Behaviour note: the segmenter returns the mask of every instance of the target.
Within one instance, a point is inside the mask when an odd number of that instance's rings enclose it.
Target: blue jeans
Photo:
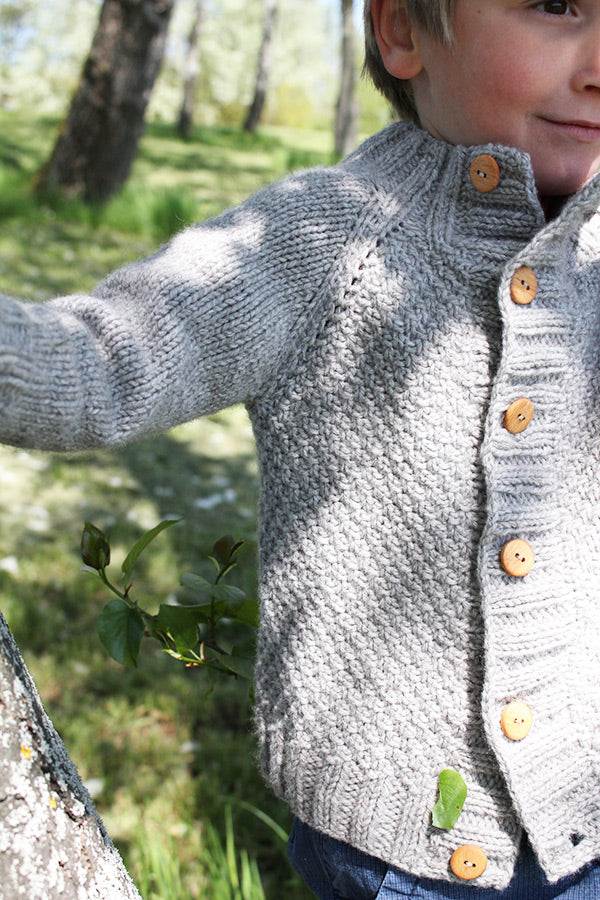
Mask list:
[[[479,888],[471,884],[465,884],[415,877],[317,831],[295,818],[288,845],[288,856],[292,865],[320,900],[397,900],[402,897],[417,900],[600,900],[600,865],[592,865],[554,884],[548,883],[528,843],[524,840],[512,881],[505,890]]]

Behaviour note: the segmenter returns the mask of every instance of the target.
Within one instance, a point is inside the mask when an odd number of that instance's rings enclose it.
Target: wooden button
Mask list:
[[[472,880],[479,877],[485,870],[487,866],[487,857],[484,851],[477,845],[465,844],[456,849],[451,858],[450,865],[453,873],[462,880]]]
[[[522,266],[516,270],[511,279],[510,290],[511,297],[514,302],[520,305],[526,305],[530,303],[536,295],[538,287],[537,279],[533,271],[529,267]]]
[[[504,417],[504,427],[512,434],[517,434],[525,430],[532,420],[534,412],[534,406],[532,402],[525,398],[519,398],[512,403],[507,410]]]
[[[507,705],[503,710],[501,716],[501,727],[506,737],[513,741],[519,741],[526,737],[531,729],[532,725],[532,712],[529,706],[525,703],[521,701],[514,701]]]
[[[475,157],[471,163],[469,172],[471,181],[476,190],[482,193],[486,193],[494,190],[497,186],[500,180],[500,171],[497,161],[491,156],[486,154],[482,154]]]
[[[502,549],[501,554],[501,563],[505,571],[510,575],[517,577],[522,577],[528,574],[533,566],[534,562],[534,553],[532,548],[527,541],[519,539],[515,539],[506,543]]]

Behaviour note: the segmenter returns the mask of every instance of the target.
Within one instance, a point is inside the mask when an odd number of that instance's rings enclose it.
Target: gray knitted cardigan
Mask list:
[[[340,166],[293,175],[209,223],[186,230],[153,256],[113,274],[90,295],[64,298],[39,305],[0,300],[0,440],[56,450],[115,444],[243,400],[255,428],[261,472],[261,631],[257,669],[256,717],[264,771],[274,789],[305,822],[417,875],[451,879],[449,857],[464,842],[482,846],[490,862],[476,885],[502,887],[509,882],[524,827],[548,877],[554,881],[600,855],[600,311],[598,288],[600,180],[592,181],[546,225],[526,157],[512,149],[452,147],[409,125],[394,125],[371,139]],[[439,772],[448,766],[461,772],[470,792],[455,829],[445,832],[430,825]],[[527,539],[536,554],[533,569],[525,578],[510,577],[500,565],[500,549],[511,538]],[[517,698],[533,710],[533,729],[523,741],[510,741],[500,729],[501,710]],[[478,193],[469,177],[470,162],[483,151],[496,157],[501,181],[492,192]],[[521,264],[535,271],[539,287],[533,303],[518,306],[510,297],[510,278]],[[512,435],[503,426],[504,411],[519,396],[534,401],[535,415],[526,431]]]

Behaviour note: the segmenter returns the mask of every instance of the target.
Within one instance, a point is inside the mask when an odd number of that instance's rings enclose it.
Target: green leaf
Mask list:
[[[233,585],[217,584],[211,583],[206,579],[201,576],[194,573],[183,573],[180,578],[181,585],[190,589],[204,597],[209,601],[212,597],[215,601],[222,602],[226,606],[220,613],[233,612],[241,607],[245,600],[245,592],[241,589]]]
[[[226,655],[221,658],[221,662],[223,666],[238,675],[248,680],[253,679],[254,669],[254,662],[256,646],[255,641],[252,640],[240,645],[233,647],[230,655]]]
[[[242,658],[254,660],[256,652],[256,640],[253,636],[253,638],[235,646],[232,650],[232,655]]]
[[[159,609],[157,620],[157,628],[169,635],[176,645],[178,652],[183,652],[194,647],[198,640],[198,624],[209,621],[209,606],[200,607],[196,606],[184,607],[162,604]]]
[[[275,834],[284,845],[287,844],[289,835],[287,830],[277,823],[273,818],[263,811],[255,806],[245,801],[239,801],[239,805],[240,807],[249,811],[257,818],[265,823]]]
[[[255,630],[259,624],[260,614],[259,603],[254,599],[247,599],[241,607],[237,609],[235,613],[232,617],[239,621],[251,626]]]
[[[105,606],[98,620],[98,634],[105,648],[111,657],[121,664],[128,666],[137,666],[141,641],[144,634],[145,626],[144,621],[138,609],[120,598],[113,598]]]
[[[212,550],[212,554],[218,563],[223,567],[229,563],[232,551],[235,545],[234,538],[230,535],[225,535],[214,544]]]
[[[434,827],[449,830],[453,828],[461,814],[467,794],[467,786],[459,773],[451,769],[444,769],[439,776],[439,796],[432,812],[432,823]]]
[[[245,592],[236,586],[230,585],[217,584],[212,587],[212,595],[217,601],[221,601],[226,604],[226,613],[233,612],[241,607],[245,600]]]
[[[88,567],[96,571],[103,571],[110,562],[110,546],[103,532],[98,528],[88,521],[85,521],[81,539],[81,554],[84,564]]]
[[[140,555],[153,540],[163,531],[167,528],[183,520],[181,516],[171,516],[165,518],[153,528],[146,532],[135,544],[130,550],[122,564],[121,568],[126,579],[128,579]]]
[[[254,671],[254,664],[252,660],[226,655],[221,658],[221,663],[224,668],[247,680],[252,680]]]
[[[180,577],[180,584],[209,599],[211,595],[214,585],[201,576],[194,573],[183,573]]]
[[[243,540],[235,541],[231,535],[226,535],[218,540],[213,546],[212,553],[209,557],[215,566],[219,580],[233,568],[237,565],[237,556],[245,543]]]

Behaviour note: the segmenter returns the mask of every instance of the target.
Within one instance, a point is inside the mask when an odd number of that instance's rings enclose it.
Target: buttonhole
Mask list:
[[[484,179],[487,178],[487,173],[481,170],[478,170],[477,172],[478,176]]]
[[[572,833],[570,836],[570,840],[573,846],[575,847],[579,845],[584,839],[584,835],[583,835],[579,833]]]
[[[469,868],[477,866],[475,865],[477,864],[473,862],[468,860],[465,860],[464,865]]]

